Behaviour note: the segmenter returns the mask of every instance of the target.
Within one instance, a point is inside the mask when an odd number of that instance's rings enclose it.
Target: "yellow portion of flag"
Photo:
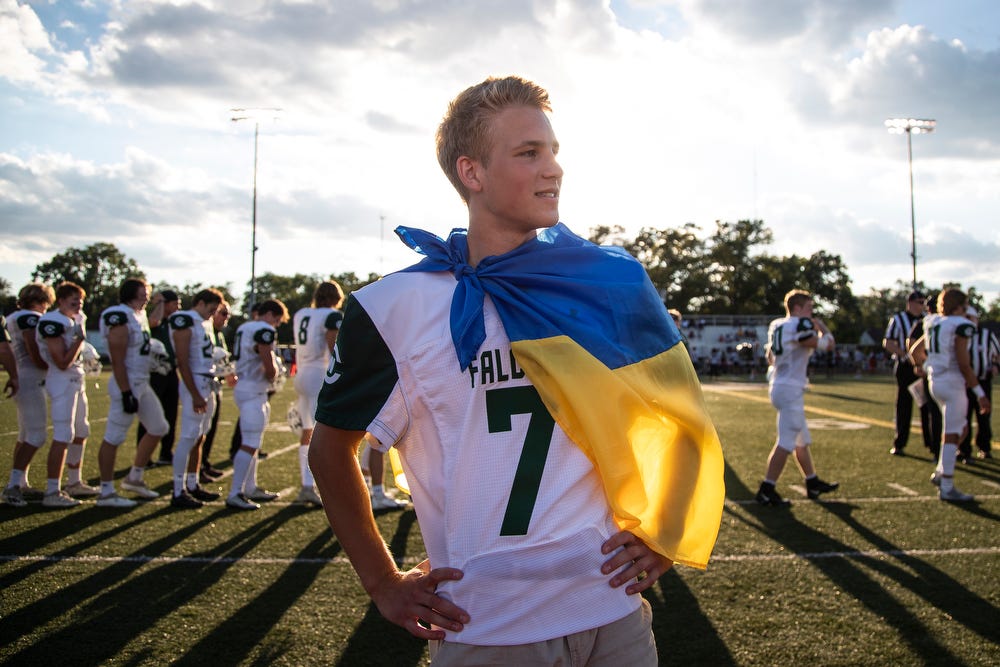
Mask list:
[[[719,531],[724,501],[724,465],[721,444],[705,407],[701,387],[685,347],[679,344],[653,357],[612,371],[566,335],[537,340],[524,340],[511,343],[515,356],[553,417],[596,466],[619,528],[628,530],[674,562],[702,569],[707,565]]]

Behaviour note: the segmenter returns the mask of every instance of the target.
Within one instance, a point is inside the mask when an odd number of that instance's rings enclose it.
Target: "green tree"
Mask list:
[[[693,307],[698,307],[707,299],[711,282],[709,275],[705,244],[698,234],[700,229],[692,223],[687,223],[681,227],[661,230],[650,228],[643,228],[633,241],[624,243],[624,248],[641,262],[666,305],[687,313]]]
[[[734,223],[716,221],[716,229],[708,241],[708,265],[709,287],[702,310],[711,313],[734,314],[752,314],[765,312],[763,306],[765,295],[765,274],[753,251],[757,247],[769,245],[773,242],[773,233],[760,219],[754,220],[741,220]]]
[[[12,292],[12,287],[10,282],[4,278],[0,277],[0,307],[5,315],[16,309],[16,293]]]
[[[96,326],[98,315],[106,308],[119,302],[118,291],[121,284],[126,278],[133,277],[145,278],[145,275],[134,260],[126,256],[111,243],[99,242],[83,248],[70,248],[56,255],[46,263],[37,265],[32,275],[34,280],[39,280],[54,286],[63,281],[71,281],[81,286],[87,293],[83,310],[89,322]]]
[[[256,278],[256,299],[258,303],[270,299],[277,299],[283,301],[291,317],[298,310],[311,304],[314,291],[320,282],[331,278],[340,284],[346,295],[378,279],[378,275],[371,272],[366,280],[361,279],[351,272],[325,277],[318,274],[297,274],[285,276],[268,272]],[[284,344],[294,343],[294,338],[291,322],[278,326],[278,342]],[[247,314],[249,310],[250,289],[249,283],[244,296],[244,307]]]

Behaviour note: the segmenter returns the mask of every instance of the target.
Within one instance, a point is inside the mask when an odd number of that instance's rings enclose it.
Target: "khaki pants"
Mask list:
[[[436,641],[428,642],[432,667],[476,667],[498,666],[538,667],[555,665],[599,667],[654,667],[658,662],[654,638],[651,631],[652,612],[649,603],[643,599],[641,608],[622,619],[597,628],[562,637],[530,644],[503,646],[482,646]]]

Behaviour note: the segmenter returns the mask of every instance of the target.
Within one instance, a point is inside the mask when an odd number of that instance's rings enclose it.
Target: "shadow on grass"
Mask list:
[[[336,557],[341,551],[340,543],[330,542],[329,530],[324,530],[300,550],[297,558],[310,560],[305,562],[290,563],[283,573],[255,598],[246,602],[241,608],[228,611],[223,621],[191,648],[174,664],[195,666],[210,665],[270,664],[279,659],[293,655],[296,648],[290,637],[268,636],[286,613],[311,586],[326,565],[323,561]],[[287,508],[274,517],[276,523],[288,520],[287,513],[301,514],[297,508]],[[251,662],[245,663],[253,651],[262,652]]]
[[[920,588],[916,592],[945,605],[944,610],[949,614],[956,599],[968,603],[975,599],[976,613],[984,613],[983,601],[939,570],[915,557],[904,557],[910,567],[919,567],[924,576],[930,578],[935,584],[921,583],[900,568],[872,558],[838,558],[811,558],[808,563],[820,572],[832,583],[851,595],[896,632],[901,641],[906,643],[924,664],[962,664],[962,660],[941,643],[928,626],[908,609],[867,572],[861,563],[912,588]],[[725,512],[734,518],[762,532],[793,554],[852,553],[858,550],[799,521],[791,509],[754,505],[748,505],[745,510],[761,523],[755,524],[742,514],[726,507]],[[855,506],[845,503],[826,501],[821,506],[847,522],[880,549],[891,550],[899,548],[850,517]],[[727,496],[740,498],[753,494],[727,469]],[[945,583],[950,592],[932,595],[928,589]],[[996,613],[990,608],[987,618]]]
[[[62,559],[75,556],[107,539],[163,517],[169,510],[164,509],[148,514],[141,514],[127,523],[120,523],[123,515],[120,510],[93,507],[92,511],[85,509],[60,510],[66,513],[58,519],[17,534],[12,538],[0,541],[0,553],[30,554],[64,542],[67,536],[107,521],[112,522],[107,529],[81,542],[75,543],[53,553],[44,560],[32,560],[26,565],[0,578],[0,590],[60,563]],[[39,510],[47,514],[54,510]]]
[[[403,667],[421,664],[427,645],[426,641],[414,637],[409,632],[385,619],[373,603],[369,603],[364,616],[349,639],[336,665],[344,667],[394,666]],[[416,522],[416,514],[411,510],[401,514],[395,533],[388,542],[391,554],[398,564],[406,557],[405,548],[411,531]]]
[[[920,558],[905,554],[900,547],[887,540],[857,520],[852,514],[856,507],[847,503],[825,502],[822,507],[841,520],[863,538],[888,555],[883,559],[872,558],[865,560],[868,566],[919,596],[952,619],[990,641],[997,641],[997,611],[991,603],[966,588],[953,578]],[[970,511],[975,511],[975,505],[961,505]],[[995,515],[986,512],[986,516],[996,519]],[[897,561],[898,565],[894,564],[891,559]]]
[[[723,667],[737,664],[709,618],[702,610],[697,598],[674,568],[661,577],[651,592],[644,596],[651,605],[653,613],[652,627],[659,657],[659,665],[710,665]]]
[[[817,391],[814,387],[809,393],[814,396],[821,396],[844,401],[858,403],[875,404],[879,402],[872,399],[858,397],[858,396],[826,391]]]
[[[189,604],[196,604],[201,594],[222,578],[230,568],[283,523],[300,513],[296,508],[289,507],[247,528],[213,550],[211,554],[187,554],[188,559],[205,558],[201,561],[150,563],[150,557],[162,554],[230,513],[222,508],[153,542],[141,545],[135,552],[45,598],[8,614],[4,619],[4,641],[9,645],[34,635],[33,643],[6,657],[13,664],[50,664],[60,656],[73,656],[73,660],[82,664],[103,664],[116,657],[125,646],[141,640],[143,633],[163,618]],[[227,657],[253,645],[244,641],[244,634],[238,643],[229,640],[223,644]],[[56,631],[38,633],[39,619],[61,619]],[[176,510],[165,508],[143,520],[159,519]],[[214,664],[235,664],[223,656],[214,660]],[[75,544],[73,551],[83,548]]]

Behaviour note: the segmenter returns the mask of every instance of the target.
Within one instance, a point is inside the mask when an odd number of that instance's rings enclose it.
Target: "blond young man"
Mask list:
[[[457,229],[447,242],[415,229],[396,230],[407,243],[427,251],[427,260],[352,294],[346,305],[344,322],[320,398],[309,457],[329,521],[380,613],[418,637],[431,640],[432,665],[523,664],[657,665],[649,608],[639,595],[672,565],[671,558],[616,524],[595,466],[554,420],[514,355],[507,325],[498,321],[498,292],[476,293],[481,284],[472,278],[507,260],[538,266],[532,258],[559,256],[566,242],[569,254],[607,257],[608,253],[576,237],[559,223],[558,204],[563,171],[556,158],[559,146],[546,113],[550,108],[546,91],[522,78],[487,79],[454,99],[438,131],[438,161],[468,206],[468,233]],[[406,573],[399,570],[379,533],[355,452],[367,430],[383,452],[393,445],[399,450],[428,552],[428,560]],[[668,337],[693,378],[693,370],[651,285],[642,291],[658,303],[656,337]],[[566,286],[578,289],[595,275],[573,269],[568,262]],[[629,269],[641,269],[634,260],[615,254]],[[710,467],[721,477],[721,452]],[[562,294],[548,291],[553,306]],[[721,516],[721,494],[714,501]]]
[[[767,350],[770,401],[777,411],[777,437],[768,458],[765,476],[756,496],[757,502],[763,505],[788,506],[791,502],[781,497],[774,487],[792,451],[806,481],[807,496],[815,501],[821,494],[836,490],[840,484],[825,482],[817,476],[809,448],[812,442],[805,418],[804,392],[808,382],[807,377],[809,358],[821,343],[826,350],[833,350],[833,338],[825,324],[813,314],[813,299],[807,291],[793,290],[785,295],[786,316],[773,321],[769,324]]]
[[[80,478],[86,440],[90,431],[87,397],[83,381],[84,369],[80,353],[85,340],[85,319],[82,308],[86,293],[79,285],[66,280],[55,287],[56,309],[46,313],[39,319],[36,329],[36,338],[41,356],[47,365],[45,388],[49,396],[53,435],[47,466],[47,482],[43,506],[55,508],[71,507],[79,504],[77,497],[98,496],[98,489],[87,484]],[[64,464],[68,471],[68,483],[65,489],[61,489],[61,477]]]
[[[21,289],[18,296],[18,309],[7,318],[7,329],[11,339],[10,343],[15,360],[19,389],[13,397],[17,406],[19,431],[13,454],[13,463],[9,482],[3,493],[6,502],[13,506],[24,506],[29,498],[37,500],[43,497],[43,492],[31,488],[27,480],[28,468],[35,454],[46,443],[47,401],[44,385],[48,366],[41,356],[36,335],[37,324],[40,318],[55,301],[55,294],[50,286],[39,283],[31,283]]]

